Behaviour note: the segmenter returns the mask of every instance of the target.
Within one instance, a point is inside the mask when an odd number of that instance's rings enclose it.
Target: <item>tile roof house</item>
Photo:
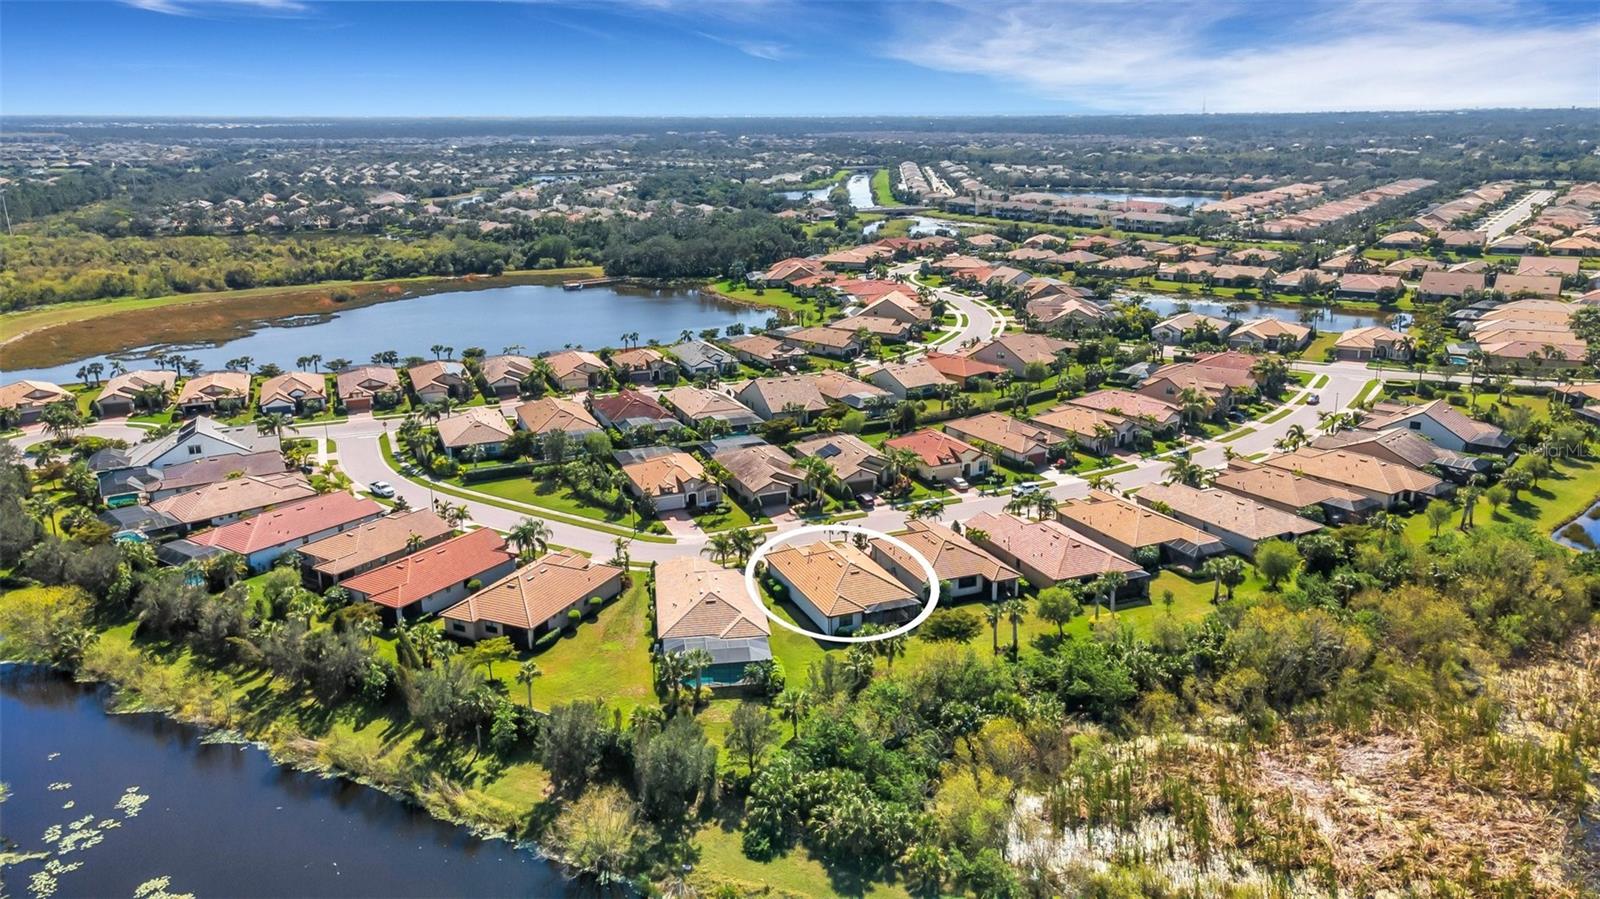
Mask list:
[[[827,328],[841,331],[856,337],[859,341],[861,332],[865,332],[867,338],[876,337],[885,342],[906,342],[911,338],[912,326],[900,319],[864,314],[865,313],[845,317],[828,324]]]
[[[886,571],[866,553],[847,542],[818,541],[810,544],[787,544],[765,555],[768,576],[783,586],[787,597],[825,634],[834,635],[842,631],[853,631],[867,623],[891,625],[913,618],[921,605],[919,595]]]
[[[1157,370],[1138,385],[1137,392],[1176,405],[1180,404],[1186,389],[1196,390],[1208,400],[1212,414],[1225,414],[1238,396],[1253,394],[1257,388],[1254,378],[1248,372],[1224,366],[1207,365],[1199,362],[1169,364]]]
[[[918,457],[917,474],[926,482],[947,483],[956,478],[970,479],[987,476],[990,471],[990,458],[982,450],[952,435],[929,428],[886,440],[884,444],[885,448],[908,451]]]
[[[246,475],[270,475],[284,472],[287,466],[282,454],[273,448],[265,451],[200,457],[188,462],[181,462],[162,469],[150,467],[130,470],[143,474],[147,482],[142,490],[146,500],[151,502],[211,484]],[[115,478],[101,476],[102,496],[109,499]]]
[[[1002,413],[990,412],[947,422],[944,427],[945,433],[981,447],[993,446],[997,448],[1001,456],[1017,464],[1036,468],[1045,465],[1061,453],[1060,448],[1074,440],[1068,432],[1029,421],[1023,421]]]
[[[802,474],[795,468],[793,459],[779,448],[763,443],[720,450],[713,455],[714,459],[728,470],[730,476],[725,486],[748,503],[761,507],[772,505],[786,505],[803,498],[809,493]]]
[[[515,354],[501,354],[484,358],[479,366],[479,370],[492,395],[503,398],[517,396],[522,392],[522,385],[534,374],[535,368],[533,360],[526,356]]]
[[[1002,335],[980,344],[963,354],[971,359],[1005,367],[1017,375],[1023,375],[1028,364],[1037,362],[1047,365],[1053,361],[1056,354],[1072,346],[1066,341],[1044,335],[1012,333]]]
[[[858,355],[861,349],[861,345],[853,330],[842,330],[830,327],[807,327],[784,333],[784,342],[800,347],[809,352],[836,358],[848,359]]]
[[[1021,576],[1019,572],[949,528],[919,520],[907,521],[907,531],[898,538],[931,564],[941,583],[941,601],[976,597],[989,602],[1017,595]],[[870,552],[874,561],[912,590],[921,591],[925,586],[923,569],[908,553],[885,540],[872,540]]]
[[[1262,465],[1299,474],[1327,483],[1343,486],[1376,500],[1387,510],[1403,503],[1415,507],[1424,499],[1449,494],[1454,488],[1440,479],[1419,470],[1372,456],[1339,449],[1325,450],[1303,447],[1292,452],[1268,457],[1262,460]]]
[[[572,436],[578,436],[602,430],[598,420],[577,401],[561,397],[545,397],[518,405],[515,410],[518,427],[540,436],[553,431],[562,431]]]
[[[863,315],[894,319],[915,328],[932,322],[932,310],[905,293],[896,292],[885,295],[864,308]]]
[[[544,556],[484,587],[441,613],[447,635],[471,641],[506,636],[516,645],[531,650],[537,636],[569,626],[569,611],[583,609],[591,598],[607,600],[621,594],[625,572],[619,567],[595,563],[574,550],[562,550]]]
[[[650,347],[636,347],[615,352],[610,357],[610,364],[618,372],[619,380],[629,383],[659,383],[671,377],[676,371],[676,365],[660,351]]]
[[[1182,424],[1182,411],[1177,405],[1142,393],[1113,388],[1105,388],[1068,400],[1068,404],[1120,415],[1134,421],[1152,433],[1158,434],[1177,430]]]
[[[592,352],[580,350],[569,350],[553,353],[544,358],[558,387],[567,391],[581,391],[601,386],[606,383],[608,368],[603,360]]]
[[[1339,277],[1337,291],[1342,296],[1374,297],[1385,291],[1398,295],[1405,289],[1399,276],[1355,273],[1346,273]]]
[[[1087,582],[1107,573],[1118,572],[1128,579],[1119,596],[1141,596],[1147,589],[1148,573],[1137,564],[1054,520],[1028,521],[1013,515],[983,512],[967,521],[966,530],[975,544],[1022,573],[1033,586],[1042,587],[1066,581]]]
[[[842,404],[858,410],[871,410],[874,402],[890,396],[888,391],[875,385],[860,380],[840,371],[828,369],[807,376],[826,400]]]
[[[1186,342],[1199,334],[1206,334],[1214,342],[1226,337],[1236,324],[1230,320],[1191,311],[1177,314],[1155,325],[1151,331],[1152,338],[1161,344],[1178,345]]]
[[[685,385],[672,388],[661,395],[661,399],[675,411],[680,421],[693,427],[700,427],[710,420],[725,422],[731,433],[742,433],[761,422],[761,418],[750,409],[726,395],[710,390]]]
[[[670,346],[669,350],[676,359],[680,367],[691,376],[697,376],[711,374],[732,374],[738,371],[738,360],[732,352],[702,339],[695,339]]]
[[[260,386],[257,398],[258,406],[263,413],[291,415],[316,413],[327,407],[327,380],[324,375],[308,372],[287,372],[265,380]]]
[[[1057,519],[1072,530],[1089,537],[1108,549],[1131,559],[1138,550],[1147,547],[1157,547],[1161,564],[1172,564],[1195,570],[1208,558],[1227,551],[1221,540],[1177,519],[1100,490],[1092,490],[1085,498],[1063,501],[1057,508]]]
[[[595,418],[602,426],[623,431],[642,429],[653,431],[663,429],[670,430],[678,424],[673,414],[652,396],[629,389],[625,389],[616,394],[601,396],[590,394],[589,407]]]
[[[721,490],[707,479],[703,465],[693,455],[673,447],[658,446],[618,451],[615,455],[628,482],[629,492],[636,497],[649,497],[656,512],[715,507],[722,502]]]
[[[151,503],[151,507],[170,516],[188,529],[226,524],[243,516],[279,505],[309,498],[316,493],[299,473],[283,473],[235,478],[210,484]]]
[[[777,262],[764,272],[751,274],[750,279],[758,281],[769,287],[777,287],[801,278],[818,276],[824,272],[824,266],[819,261],[800,257],[792,257]]]
[[[500,534],[489,528],[482,528],[440,542],[345,580],[342,585],[356,601],[373,602],[379,606],[386,623],[393,624],[399,616],[410,619],[440,611],[453,605],[470,594],[472,585],[500,578],[516,568],[516,555]]]
[[[1561,277],[1553,275],[1532,275],[1500,274],[1494,279],[1493,289],[1510,297],[1530,296],[1549,298],[1559,298],[1561,289]]]
[[[1361,520],[1380,508],[1377,501],[1349,488],[1320,481],[1291,472],[1240,459],[1230,460],[1225,469],[1216,473],[1213,483],[1215,487],[1285,512],[1295,514],[1312,507],[1320,507],[1325,523],[1338,524]]]
[[[221,410],[242,410],[248,402],[251,386],[250,374],[242,371],[221,371],[204,373],[186,381],[180,389],[176,404],[184,415],[211,414]]]
[[[376,408],[389,408],[399,404],[401,397],[401,390],[398,372],[392,367],[381,365],[367,365],[344,370],[336,375],[335,382],[336,402],[349,413],[369,412]]]
[[[887,391],[898,399],[919,398],[933,395],[942,387],[950,384],[941,371],[924,359],[902,363],[887,363],[861,372],[868,382]]]
[[[41,380],[25,379],[0,386],[0,408],[16,410],[22,424],[32,423],[40,418],[45,407],[60,402],[75,402],[73,395],[58,385]]]
[[[972,387],[978,379],[993,378],[1007,370],[1004,366],[989,363],[963,355],[945,354],[929,350],[923,357],[923,361],[935,368],[948,380],[963,387]]]
[[[177,376],[175,372],[162,370],[137,370],[124,372],[109,379],[93,404],[96,414],[103,419],[132,415],[141,402],[140,394],[146,390],[159,391],[164,396],[170,396],[175,389]]]
[[[1347,361],[1365,361],[1377,359],[1389,359],[1404,360],[1409,358],[1411,354],[1407,348],[1409,339],[1405,334],[1384,326],[1370,326],[1346,330],[1334,342],[1334,355],[1336,359]]]
[[[801,347],[760,334],[752,334],[728,341],[738,359],[754,364],[758,364],[773,368],[791,369],[802,363],[806,358],[806,351]]]
[[[886,460],[881,452],[852,434],[838,433],[817,436],[795,443],[792,450],[799,457],[813,456],[827,460],[843,483],[855,494],[874,492],[886,483],[888,474]]]
[[[1226,339],[1230,347],[1285,352],[1289,352],[1302,349],[1310,342],[1315,332],[1311,327],[1274,318],[1266,317],[1245,322],[1233,329]]]
[[[827,410],[828,403],[812,377],[801,375],[752,379],[734,387],[733,397],[766,421],[780,415],[794,418],[798,424],[807,424],[813,416]]]
[[[452,528],[438,515],[430,509],[413,509],[384,516],[336,534],[312,541],[298,549],[304,579],[319,592],[342,581],[393,561],[413,551],[413,540],[420,541],[417,549],[426,548],[451,536]]]
[[[1336,431],[1316,437],[1310,444],[1315,449],[1342,449],[1374,456],[1392,462],[1420,469],[1436,471],[1456,483],[1466,483],[1474,475],[1490,476],[1496,464],[1490,458],[1449,451],[1410,429],[1393,429],[1375,432],[1357,429]]]
[[[251,572],[260,573],[270,568],[282,554],[376,519],[385,514],[386,507],[371,499],[359,498],[347,492],[337,491],[262,511],[258,514],[212,529],[190,535],[188,539],[196,544],[224,549],[244,557]]]
[[[1416,298],[1420,300],[1430,300],[1453,299],[1464,297],[1469,293],[1480,293],[1484,290],[1485,280],[1483,274],[1467,272],[1428,271],[1423,274],[1416,293]]]
[[[1248,557],[1253,557],[1258,542],[1271,539],[1294,539],[1321,529],[1321,525],[1293,513],[1272,507],[1228,491],[1215,488],[1199,489],[1180,484],[1154,484],[1142,488],[1134,499],[1139,505],[1153,508],[1219,538],[1231,549]]]
[[[678,556],[659,563],[654,571],[656,636],[661,652],[672,654],[702,649],[710,653],[713,662],[700,676],[708,684],[729,685],[743,682],[748,664],[771,659],[770,624],[764,611],[747,590],[742,571],[726,569],[698,556]]]
[[[1521,256],[1514,274],[1520,275],[1554,275],[1562,277],[1579,275],[1581,261],[1576,257]]]
[[[1119,448],[1131,447],[1136,439],[1140,427],[1130,419],[1116,414],[1068,403],[1053,408],[1030,419],[1035,424],[1072,435],[1078,448],[1093,455],[1104,456]]]
[[[469,375],[461,362],[452,360],[433,360],[414,366],[407,371],[412,391],[419,403],[425,404],[438,403],[447,398],[463,400],[471,396],[472,387]]]
[[[440,441],[448,456],[454,457],[475,447],[480,447],[483,455],[492,457],[501,455],[507,442],[513,434],[513,429],[497,406],[479,406],[461,409],[439,420],[436,426]]]

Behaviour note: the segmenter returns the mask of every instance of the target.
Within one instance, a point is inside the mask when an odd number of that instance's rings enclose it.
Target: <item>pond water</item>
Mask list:
[[[825,200],[831,192],[832,186],[809,190],[793,190],[779,191],[778,195],[784,199],[793,202],[810,202],[816,200]]]
[[[1083,198],[1118,201],[1140,201],[1160,203],[1175,207],[1186,208],[1197,206],[1221,199],[1213,196],[1145,194],[1111,191],[1049,191],[1052,195],[1064,198]]]
[[[1317,317],[1309,322],[1319,330],[1340,332],[1357,328],[1381,325],[1397,326],[1396,317],[1381,313],[1335,307],[1331,308],[1314,308]],[[1290,322],[1302,323],[1301,315],[1313,307],[1255,302],[1247,302],[1247,309],[1243,314],[1244,319],[1268,317]],[[1165,318],[1177,313],[1179,305],[1184,301],[1180,298],[1165,294],[1139,294],[1145,306]],[[1192,298],[1187,301],[1191,312],[1226,318],[1226,302]]]
[[[52,861],[80,867],[56,875],[60,896],[131,896],[140,883],[170,876],[170,891],[201,896],[390,897],[575,895],[577,889],[535,853],[498,840],[483,840],[370,788],[277,766],[257,747],[202,742],[200,731],[154,714],[110,715],[103,710],[102,691],[36,668],[0,666],[0,770],[13,793],[4,804],[0,832],[8,849],[50,852],[50,858],[23,862],[6,871],[13,896],[39,895],[28,883]]]
[[[203,345],[150,345],[112,355],[134,369],[156,353],[176,351],[199,360],[206,369],[221,369],[229,359],[250,355],[257,366],[270,362],[291,370],[299,357],[320,353],[325,362],[339,357],[365,364],[375,352],[389,350],[432,358],[430,347],[438,343],[453,347],[457,353],[476,345],[492,354],[518,344],[529,354],[571,346],[592,348],[620,345],[622,333],[638,331],[641,344],[655,338],[666,344],[677,342],[683,329],[692,331],[735,324],[762,325],[772,313],[710,297],[693,290],[655,290],[612,285],[567,292],[558,285],[520,285],[434,294],[353,308],[330,315],[301,315],[249,323],[235,339]],[[20,371],[0,367],[6,379],[37,378],[59,382],[76,381],[75,371],[90,358],[46,368]]]
[[[1596,504],[1575,519],[1561,527],[1556,533],[1554,539],[1558,542],[1569,547],[1583,551],[1591,550],[1600,543],[1600,504]],[[1586,545],[1567,536],[1567,531],[1573,525],[1577,525],[1587,536],[1590,542]]]
[[[897,218],[910,219],[908,234],[913,237],[940,234],[956,234],[963,228],[974,229],[973,223],[964,223],[951,220],[919,215],[897,216]],[[877,233],[888,220],[884,219],[870,223],[863,228],[863,236],[870,236]]]
[[[845,184],[851,206],[859,210],[876,206],[872,193],[870,172],[850,175]],[[778,191],[778,195],[786,200],[794,202],[808,202],[826,200],[834,188],[833,183],[825,187],[807,190],[792,190]]]

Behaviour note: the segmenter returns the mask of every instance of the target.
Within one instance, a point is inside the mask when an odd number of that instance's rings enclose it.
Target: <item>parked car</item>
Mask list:
[[[1308,405],[1320,405],[1320,395],[1316,394],[1311,394],[1306,401]]]
[[[395,495],[395,490],[392,485],[384,481],[374,481],[369,486],[369,492],[374,496],[384,498],[393,498]]]
[[[963,477],[953,477],[950,482],[952,488],[958,492],[965,492],[970,489],[970,485]]]
[[[1038,493],[1040,489],[1039,485],[1034,483],[1024,483],[1016,485],[1012,489],[1012,494],[1016,496],[1026,496]]]
[[[1236,410],[1232,410],[1227,413],[1227,418],[1231,421],[1238,423],[1245,422],[1246,418],[1243,412]]]
[[[856,499],[863,508],[870,509],[875,507],[877,500],[875,495],[871,493],[862,493],[857,495]]]

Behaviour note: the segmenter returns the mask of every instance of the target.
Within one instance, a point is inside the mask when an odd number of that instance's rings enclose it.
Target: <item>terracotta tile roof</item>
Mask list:
[[[1163,504],[1178,514],[1209,524],[1251,540],[1262,540],[1289,534],[1297,536],[1319,530],[1320,525],[1294,514],[1271,507],[1228,491],[1215,488],[1202,490],[1179,484],[1170,485],[1154,484],[1141,488],[1136,498],[1141,505]]]
[[[333,492],[292,504],[279,506],[248,518],[190,536],[191,541],[202,545],[213,546],[245,555],[283,545],[326,529],[340,526],[382,513],[385,507],[371,499],[359,498],[347,492]]]
[[[1057,508],[1058,519],[1070,528],[1083,530],[1129,547],[1140,547],[1182,541],[1204,549],[1210,548],[1221,552],[1222,545],[1219,539],[1179,520],[1102,491],[1093,490],[1085,498],[1063,501]]]
[[[1215,476],[1215,486],[1247,498],[1270,502],[1278,506],[1299,510],[1309,506],[1325,504],[1355,510],[1371,505],[1373,501],[1353,490],[1274,468],[1251,463],[1241,466],[1236,459],[1229,467]]]
[[[505,538],[490,528],[481,528],[431,546],[381,567],[361,574],[344,582],[348,590],[361,594],[368,600],[393,608],[401,608],[482,574],[515,558],[515,553],[507,548]]]
[[[924,360],[948,378],[962,381],[972,377],[995,376],[1007,370],[1003,366],[986,362],[962,355],[950,355],[930,351],[925,355]]]
[[[1287,338],[1295,340],[1303,340],[1311,335],[1311,327],[1268,317],[1253,320],[1241,324],[1230,334],[1230,339],[1242,336],[1255,336],[1264,340]]]
[[[298,399],[327,399],[326,379],[323,375],[307,372],[287,372],[268,379],[261,384],[258,399],[258,405],[286,404],[294,405]]]
[[[412,534],[430,544],[450,533],[451,527],[433,511],[426,509],[414,509],[385,516],[352,529],[303,546],[297,551],[312,563],[314,570],[332,575],[349,571],[405,551]]]
[[[1110,388],[1095,391],[1069,400],[1069,404],[1117,414],[1132,418],[1148,417],[1160,421],[1176,416],[1181,416],[1180,407],[1156,398],[1125,390]]]
[[[480,370],[486,381],[492,385],[507,380],[520,384],[533,370],[533,362],[529,357],[515,354],[502,354],[485,358],[480,365]]]
[[[170,394],[174,390],[177,376],[175,372],[162,370],[137,370],[125,372],[108,380],[96,401],[103,401],[112,397],[119,397],[132,401],[140,391],[149,386],[157,386],[163,393]]]
[[[826,617],[832,618],[896,607],[917,602],[917,596],[853,544],[819,541],[804,545],[787,544],[767,554],[765,558],[770,570],[780,573]]]
[[[590,396],[590,405],[595,414],[614,424],[627,423],[673,421],[673,415],[652,397],[635,390],[623,390],[615,395]]]
[[[545,397],[518,405],[515,410],[516,417],[523,428],[535,434],[543,434],[553,430],[581,433],[601,430],[599,423],[583,406],[575,401],[559,397]]]
[[[1034,423],[1073,435],[1086,440],[1100,439],[1096,431],[1098,425],[1109,428],[1113,433],[1130,425],[1129,419],[1119,415],[1072,404],[1065,404],[1051,409],[1030,419]]]
[[[222,371],[204,373],[185,382],[180,391],[177,402],[180,406],[196,402],[232,397],[243,398],[248,396],[250,388],[250,376],[247,372]]]
[[[753,411],[730,397],[717,392],[690,386],[680,386],[664,392],[661,397],[690,419],[696,421],[707,418],[721,418],[751,422],[760,420]]]
[[[705,469],[695,457],[683,451],[673,450],[638,461],[622,464],[622,470],[639,492],[652,497],[657,497],[682,493],[685,489],[705,482]]]
[[[655,581],[656,621],[657,638],[665,640],[704,637],[728,640],[755,638],[770,635],[770,625],[766,615],[747,590],[743,572],[721,567],[697,556],[679,556],[662,562],[656,566]]]
[[[1006,556],[1017,559],[1019,564],[1042,573],[1053,582],[1091,577],[1114,571],[1126,574],[1144,573],[1139,566],[1053,520],[1030,522],[1009,514],[986,513],[972,517],[965,526],[969,532],[975,529],[987,535],[980,545],[989,544]]]
[[[1018,579],[1021,574],[949,528],[919,520],[907,522],[907,533],[898,537],[930,563],[940,580],[952,581],[968,576],[979,576],[993,582]],[[910,574],[921,577],[921,567],[904,551],[882,539],[873,542],[874,551],[888,558]]]
[[[465,621],[487,621],[525,629],[535,628],[575,604],[581,603],[623,575],[622,568],[594,563],[572,549],[549,554],[511,573],[441,613],[443,619]]]
[[[1436,490],[1442,483],[1439,479],[1419,470],[1366,455],[1340,450],[1323,450],[1303,447],[1292,452],[1262,459],[1262,464],[1283,470],[1298,472],[1308,476],[1364,491],[1387,494],[1409,491],[1426,493]]]
[[[0,408],[34,407],[72,400],[72,394],[56,384],[40,380],[26,379],[0,386]]]
[[[150,506],[184,524],[195,524],[252,511],[274,505],[305,499],[316,493],[299,473],[286,473],[243,477],[218,482],[157,501]]]
[[[990,443],[1016,455],[1026,455],[1044,451],[1068,439],[1067,433],[1055,428],[1017,419],[1002,413],[990,412],[947,422],[945,426],[946,431],[962,439]]]
[[[554,376],[559,380],[577,372],[588,372],[604,370],[606,366],[603,360],[592,352],[577,350],[571,350],[554,353],[544,358]]]
[[[464,365],[458,361],[450,360],[431,360],[407,369],[413,390],[421,391],[431,386],[447,387],[452,384],[467,379]]]
[[[623,371],[643,371],[653,367],[667,364],[667,360],[664,354],[652,348],[646,347],[638,347],[619,351],[612,354],[610,360],[613,366]]]
[[[514,431],[497,406],[466,407],[439,420],[436,427],[441,441],[445,446],[454,449],[475,445],[500,443],[510,438]]]
[[[400,385],[398,374],[393,367],[378,365],[367,365],[345,370],[336,376],[336,391],[339,398],[345,400],[354,397],[370,397],[381,391],[398,391]]]
[[[957,437],[932,429],[924,429],[913,433],[889,439],[884,443],[885,447],[913,452],[929,467],[960,463],[964,458],[971,459],[985,455],[982,451]]]

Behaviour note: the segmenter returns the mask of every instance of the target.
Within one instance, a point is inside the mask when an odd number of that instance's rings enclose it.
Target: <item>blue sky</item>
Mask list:
[[[0,113],[21,114],[343,116],[796,115],[1093,113],[1358,109],[1430,109],[1493,106],[1600,106],[1600,3],[1529,0],[1214,2],[1187,4],[1097,0],[902,0],[537,0],[499,3],[325,2],[318,0],[128,0],[124,2],[0,2]]]

